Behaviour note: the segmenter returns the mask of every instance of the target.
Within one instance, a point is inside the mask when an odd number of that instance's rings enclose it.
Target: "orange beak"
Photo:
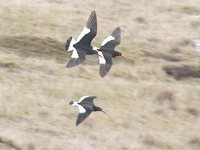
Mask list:
[[[104,114],[108,115],[105,111],[101,110]]]
[[[121,55],[122,58],[126,60],[127,60],[127,58]]]

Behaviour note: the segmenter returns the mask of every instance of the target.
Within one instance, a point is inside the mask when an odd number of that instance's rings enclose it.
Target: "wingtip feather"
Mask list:
[[[96,33],[97,29],[97,19],[96,12],[94,11],[92,11],[89,17],[87,22],[86,27],[95,31]]]
[[[120,37],[121,33],[121,28],[119,27],[117,27],[113,30],[112,35],[112,36],[116,38],[119,37]]]

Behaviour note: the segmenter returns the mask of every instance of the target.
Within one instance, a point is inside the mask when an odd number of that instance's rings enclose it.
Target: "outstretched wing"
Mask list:
[[[71,40],[72,42],[72,37],[69,37],[67,41],[66,40],[65,49],[67,52],[70,46]]]
[[[114,50],[115,47],[119,44],[120,44],[121,40],[121,31],[120,27],[119,27],[115,28],[115,29],[112,33],[112,34],[107,37],[102,43],[100,49],[110,49]]]
[[[78,126],[82,121],[83,123],[83,119],[84,120],[91,114],[92,110],[88,111],[84,112],[86,113],[79,113],[78,117],[76,121],[76,126]]]
[[[86,56],[86,52],[78,48],[76,50],[75,48],[72,52],[71,58],[66,66],[68,68],[70,68],[76,66],[80,64],[84,61]]]
[[[90,15],[86,24],[86,28],[85,26],[84,28],[78,37],[76,41],[76,45],[80,45],[78,44],[90,46],[91,44],[92,39],[96,36],[97,32],[97,19],[95,11],[92,11]]]
[[[99,65],[100,63],[99,72],[100,76],[103,77],[108,73],[112,66],[112,58],[111,54],[107,53],[109,52],[104,51],[100,51],[98,52],[100,56],[99,57]]]
[[[83,61],[78,58],[71,58],[67,64],[66,66],[67,68],[71,68],[76,66],[82,63],[82,62]]]
[[[91,105],[89,104],[91,103],[84,102],[86,103],[83,102],[82,103],[78,103],[79,108],[80,106],[79,110],[79,114],[76,121],[76,125],[78,125],[90,115],[93,110],[93,106]],[[87,98],[89,102],[91,99],[88,99],[90,97],[88,97],[86,97],[86,99],[85,98],[82,100],[86,100]],[[89,96],[91,97],[93,96]]]
[[[99,73],[102,78],[107,75],[112,65],[108,64],[100,64],[99,71]]]
[[[76,121],[76,126],[77,126],[82,122],[91,114],[92,110],[88,110],[84,113],[79,113],[79,114]]]
[[[78,103],[78,104],[82,105],[83,104],[95,105],[94,104],[93,100],[98,97],[94,96],[84,96],[82,97],[81,97]]]

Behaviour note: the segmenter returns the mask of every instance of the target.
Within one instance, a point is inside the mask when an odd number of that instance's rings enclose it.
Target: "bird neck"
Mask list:
[[[93,50],[97,51],[99,49],[97,47],[93,46]]]
[[[78,106],[78,102],[74,101],[75,102],[71,105],[74,106]]]
[[[113,57],[120,56],[120,53],[116,51],[114,51],[113,56]]]
[[[102,108],[100,107],[94,106],[93,109],[95,111],[102,111]]]

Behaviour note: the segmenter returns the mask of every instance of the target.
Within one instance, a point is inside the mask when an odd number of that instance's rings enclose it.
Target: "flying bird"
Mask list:
[[[106,39],[105,38],[101,44],[101,46],[98,50],[99,58],[99,65],[100,63],[99,72],[100,76],[103,77],[108,73],[111,68],[112,64],[112,58],[114,58],[118,56],[125,58],[126,57],[122,56],[122,53],[115,50],[115,47],[120,44],[121,40],[121,31],[120,27],[116,27],[118,28],[115,28],[111,35],[109,35]]]
[[[74,101],[70,101],[70,103],[69,104],[73,106],[78,107],[79,111],[78,117],[76,121],[76,126],[77,126],[82,122],[94,111],[100,111],[106,114],[102,109],[102,108],[95,105],[93,101],[93,100],[98,97],[94,96],[82,96],[78,102]]]
[[[89,17],[85,27],[84,27],[82,31],[79,35],[76,40],[74,38],[70,37],[68,39],[65,46],[65,50],[68,51],[72,51],[72,54],[70,59],[67,65],[66,66],[67,68],[76,66],[77,65],[78,65],[84,61],[86,57],[86,55],[98,54],[97,48],[96,48],[92,46],[91,47],[91,43],[94,37],[96,36],[97,32],[97,19],[95,11],[92,11]]]

